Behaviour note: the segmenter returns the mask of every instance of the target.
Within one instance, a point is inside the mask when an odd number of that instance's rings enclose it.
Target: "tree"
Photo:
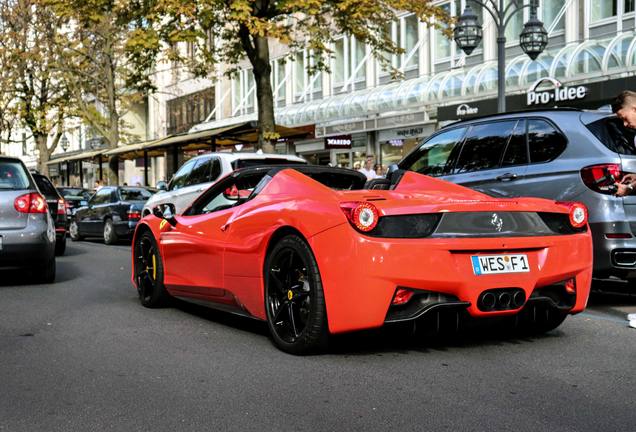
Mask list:
[[[38,169],[44,173],[48,173],[47,163],[56,147],[63,132],[63,123],[67,109],[68,93],[62,76],[58,67],[62,55],[56,40],[61,24],[60,20],[50,9],[37,5],[34,0],[1,0],[0,5],[0,24],[1,28],[0,47],[2,51],[3,69],[10,69],[9,74],[4,77],[7,87],[2,89],[6,98],[8,112],[15,113],[16,122],[30,130],[38,155]]]
[[[131,67],[127,46],[131,37],[137,37],[136,28],[145,10],[143,4],[138,2],[119,2],[108,0],[39,0],[42,4],[52,8],[64,23],[66,30],[58,42],[64,49],[64,63],[60,65],[68,79],[67,85],[73,102],[73,114],[92,127],[96,134],[103,138],[108,148],[116,148],[121,141],[125,141],[131,137],[127,132],[128,126],[123,119],[132,106],[143,99],[145,78],[139,79],[145,71]],[[118,157],[110,157],[108,175],[110,184],[117,184],[118,166]]]
[[[156,52],[160,40],[168,47],[165,51],[170,59],[176,59],[188,64],[197,76],[210,76],[218,64],[236,65],[246,56],[252,65],[258,102],[259,136],[258,148],[271,149],[269,142],[276,137],[274,119],[274,105],[270,79],[271,73],[269,44],[273,39],[289,46],[291,52],[308,47],[314,58],[314,72],[328,69],[327,59],[331,52],[329,47],[337,35],[348,34],[370,47],[374,55],[386,69],[393,69],[386,55],[402,53],[402,49],[391,38],[386,25],[397,18],[397,11],[412,11],[422,20],[430,22],[437,26],[450,20],[445,11],[427,0],[193,0],[185,2],[181,0],[157,0],[148,16],[149,25],[145,30],[144,40],[157,42],[145,47],[141,45],[134,48],[138,53],[147,50]],[[180,42],[195,44],[198,52],[196,57],[185,58],[174,46]]]

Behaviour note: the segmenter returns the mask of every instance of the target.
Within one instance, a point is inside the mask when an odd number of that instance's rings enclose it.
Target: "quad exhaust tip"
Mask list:
[[[524,305],[526,301],[526,296],[524,291],[519,288],[504,288],[502,289],[496,289],[485,291],[479,296],[477,305],[479,310],[486,312],[518,309]]]

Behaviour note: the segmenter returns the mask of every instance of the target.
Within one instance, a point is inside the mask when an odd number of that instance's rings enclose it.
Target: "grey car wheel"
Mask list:
[[[108,219],[105,221],[103,235],[105,244],[110,245],[116,243],[118,239],[113,223],[111,219]]]
[[[74,220],[70,222],[69,231],[70,236],[73,241],[77,241],[82,240],[83,237],[81,236],[79,232],[79,228],[77,222]]]

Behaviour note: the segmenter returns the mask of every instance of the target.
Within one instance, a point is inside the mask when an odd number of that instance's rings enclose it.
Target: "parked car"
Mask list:
[[[203,193],[182,215],[174,215],[172,204],[163,204],[138,224],[132,247],[133,279],[143,306],[161,307],[173,296],[266,321],[275,345],[295,355],[322,349],[330,334],[380,327],[386,324],[416,322],[437,326],[452,322],[453,328],[463,315],[482,320],[494,316],[532,332],[546,332],[559,326],[568,315],[580,312],[586,307],[592,276],[592,244],[585,207],[579,203],[562,203],[534,198],[496,199],[464,187],[408,171],[393,176],[388,190],[366,190],[366,176],[358,172],[339,168],[300,165],[281,167],[256,167],[232,172]]]
[[[141,213],[144,203],[153,195],[148,189],[141,187],[119,186],[105,186],[98,189],[86,204],[77,209],[69,227],[71,239],[75,241],[88,237],[102,237],[107,245],[113,244],[122,239],[131,237],[138,222],[141,218]]]
[[[49,211],[46,199],[39,191],[33,178],[24,165],[19,159],[0,155],[0,269],[12,269],[25,268],[41,282],[46,283],[51,283],[55,280],[56,268],[55,253],[56,239],[54,223]]]
[[[620,198],[614,196],[614,183],[629,173],[636,173],[636,151],[633,131],[626,129],[616,117],[605,111],[585,111],[573,109],[555,109],[495,115],[457,122],[442,129],[424,141],[392,169],[401,168],[440,178],[498,196],[531,196],[563,201],[577,200],[585,204],[589,210],[590,225],[594,242],[594,275],[598,278],[616,277],[632,278],[636,269],[636,194]]]
[[[75,212],[77,208],[81,207],[81,202],[84,201],[88,202],[92,194],[89,190],[83,188],[75,187],[58,187],[57,189],[62,196],[66,202],[67,213],[67,217],[70,221]]]
[[[169,202],[175,205],[177,213],[183,212],[194,200],[199,195],[216,181],[234,170],[242,168],[263,165],[294,164],[307,164],[307,161],[300,157],[289,155],[253,153],[211,153],[196,157],[185,162],[175,174],[167,186],[167,190],[161,191],[148,200],[143,210],[143,216],[150,214],[153,208],[159,204]]]
[[[45,176],[37,172],[33,172],[32,175],[41,194],[45,197],[49,211],[53,219],[55,225],[56,241],[55,249],[56,255],[63,255],[66,248],[66,233],[68,225],[66,202],[50,180]]]

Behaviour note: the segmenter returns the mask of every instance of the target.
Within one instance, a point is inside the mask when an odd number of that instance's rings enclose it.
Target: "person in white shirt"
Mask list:
[[[380,177],[376,172],[374,169],[374,159],[373,155],[367,155],[364,166],[360,169],[358,171],[364,174],[367,178],[369,180],[377,178],[381,178]]]

